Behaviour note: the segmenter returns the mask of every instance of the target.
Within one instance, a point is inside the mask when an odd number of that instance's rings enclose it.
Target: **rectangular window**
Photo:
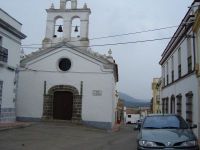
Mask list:
[[[181,48],[179,48],[178,51],[178,63],[180,66],[181,62]]]
[[[178,67],[178,77],[181,78],[181,63]]]
[[[167,75],[167,86],[169,83],[169,75]]]
[[[8,58],[8,50],[4,48],[1,46],[0,47],[0,61],[7,62]]]
[[[167,66],[166,67],[167,71],[166,69],[167,74],[166,79],[167,77],[167,86],[169,83],[169,74],[168,76],[169,72],[169,65],[167,61]]]
[[[0,46],[2,46],[2,37],[0,35]]]
[[[171,74],[171,81],[174,82],[174,57],[172,55],[171,62],[171,71],[172,69]]]
[[[165,99],[162,99],[162,113],[165,114]]]
[[[163,79],[162,84],[163,82],[162,86],[164,87],[165,85],[165,67],[163,65],[162,70],[162,78],[163,76],[162,81]]]
[[[180,79],[181,75],[181,48],[179,48],[178,51],[178,76]]]
[[[192,41],[190,36],[188,36],[187,41],[187,53],[188,57],[192,55],[192,42],[191,44]]]
[[[171,114],[175,114],[175,98],[174,95],[171,99]]]
[[[162,98],[162,110],[163,114],[167,114],[168,112],[168,98],[164,98],[163,100]]]
[[[193,96],[192,92],[190,92],[186,94],[186,120],[190,126],[191,124],[192,126],[193,120]]]
[[[165,111],[167,115],[169,113],[168,108],[168,104],[169,100],[170,99],[166,98],[166,110]]]
[[[2,102],[2,97],[3,85],[3,81],[0,81],[0,106]]]
[[[172,82],[174,82],[174,70],[172,70],[171,74]]]
[[[163,88],[165,85],[165,78],[163,78]]]
[[[177,115],[183,116],[182,115],[182,97],[183,96],[179,95],[177,97]]]
[[[192,72],[192,56],[189,56],[187,62],[188,60],[188,73]]]
[[[128,118],[131,118],[131,115],[128,115]]]

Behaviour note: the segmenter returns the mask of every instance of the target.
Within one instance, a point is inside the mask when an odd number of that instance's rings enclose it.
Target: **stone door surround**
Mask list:
[[[68,85],[58,85],[51,87],[48,91],[48,93],[44,95],[43,110],[43,120],[52,120],[53,118],[53,107],[54,93],[57,91],[65,91],[73,93],[73,108],[72,117],[72,121],[81,121],[82,119],[81,120],[82,103],[82,95],[80,95],[78,91],[75,87]]]

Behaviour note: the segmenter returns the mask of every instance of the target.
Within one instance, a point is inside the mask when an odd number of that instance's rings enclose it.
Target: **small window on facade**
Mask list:
[[[71,67],[71,61],[67,58],[63,58],[59,61],[59,65],[58,63],[60,70],[64,71],[68,71]]]
[[[0,81],[0,105],[2,101],[2,97],[3,87],[3,81]]]
[[[192,72],[192,56],[189,56],[187,62],[188,60],[188,73]]]
[[[181,63],[178,67],[178,77],[181,78]]]
[[[167,66],[166,67],[167,71],[166,69],[167,75],[167,86],[169,83],[169,65],[167,61]]]
[[[169,83],[169,75],[167,75],[167,86]]]
[[[169,113],[168,108],[169,99],[167,97],[166,99],[166,108],[165,112],[168,113]]]
[[[192,92],[190,92],[186,94],[186,120],[190,126],[191,124],[192,126],[193,120],[193,96]]]
[[[8,60],[8,50],[4,48],[1,46],[0,47],[0,61],[7,62]]]
[[[163,65],[162,70],[162,78],[163,76],[162,81],[163,85],[162,85],[164,88],[165,84],[165,67]]]
[[[162,99],[162,113],[165,114],[165,99]]]
[[[128,118],[131,118],[131,115],[128,115]]]
[[[183,116],[182,115],[182,96],[181,95],[177,95],[177,115]]]
[[[172,82],[174,82],[174,70],[172,70],[171,74]]]
[[[180,79],[181,75],[181,48],[179,48],[178,51],[178,76]]]
[[[172,69],[171,74],[171,79],[173,83],[174,81],[174,57],[172,55],[171,62],[171,71]]]
[[[171,114],[175,114],[175,97],[173,95],[171,98]]]
[[[0,46],[2,46],[2,37],[0,35]]]
[[[162,98],[162,110],[163,114],[167,114],[168,112],[168,98],[164,98],[163,100]]]

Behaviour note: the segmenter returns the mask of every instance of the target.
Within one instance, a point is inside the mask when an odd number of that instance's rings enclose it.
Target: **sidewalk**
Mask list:
[[[112,129],[112,132],[116,132],[120,131],[121,124],[118,124],[116,122]]]
[[[31,123],[23,122],[7,122],[3,123],[0,123],[0,131],[6,130],[10,129],[21,128],[27,127],[31,125]]]

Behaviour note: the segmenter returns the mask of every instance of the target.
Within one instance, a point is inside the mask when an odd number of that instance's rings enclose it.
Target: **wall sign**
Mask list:
[[[93,90],[92,93],[93,96],[102,96],[102,90]]]

